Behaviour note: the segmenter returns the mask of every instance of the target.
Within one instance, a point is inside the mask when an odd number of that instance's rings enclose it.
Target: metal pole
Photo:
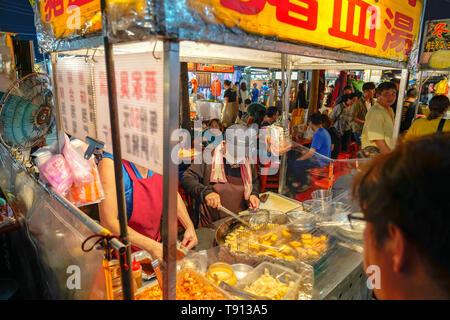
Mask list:
[[[423,53],[423,49],[425,45],[425,43],[423,43],[424,33],[425,22],[424,20],[425,12],[427,5],[427,0],[424,0],[423,3],[422,11],[420,21],[419,34],[418,39],[418,43],[420,47],[417,64],[420,68],[420,62],[421,56]],[[419,74],[418,81],[419,82],[418,89],[418,97],[414,115],[413,121],[415,120],[417,115],[418,109],[420,102],[422,86],[422,77],[423,73],[420,69]]]
[[[163,201],[162,224],[161,231],[164,251],[163,252],[163,300],[176,300],[176,267],[177,223],[177,206],[178,166],[171,159],[171,152],[178,141],[170,141],[171,133],[178,128],[179,122],[179,98],[180,72],[179,43],[166,40],[164,43],[164,139],[163,146],[164,150],[163,155]]]
[[[394,147],[397,143],[397,141],[399,133],[402,113],[402,111],[404,99],[406,88],[408,81],[409,77],[409,73],[407,69],[402,69],[400,86],[399,88],[398,99],[396,109],[393,137],[392,136]]]
[[[117,202],[120,230],[120,237],[123,243],[126,247],[126,255],[120,255],[120,262],[122,277],[122,284],[124,300],[133,300],[134,298],[132,283],[131,256],[131,246],[128,235],[127,224],[126,206],[123,179],[122,166],[121,148],[119,126],[119,117],[116,86],[114,62],[112,45],[107,36],[107,21],[108,17],[105,13],[106,5],[106,0],[101,0],[101,8],[103,20],[104,45],[107,81],[108,87],[108,95],[110,116],[111,130],[113,145],[114,166],[116,189]]]
[[[418,80],[418,94],[417,103],[416,103],[414,116],[412,121],[414,121],[415,120],[417,115],[420,102],[422,87],[422,80],[423,72],[421,71],[419,71]]]
[[[57,63],[58,53],[51,53],[52,71],[52,86],[54,94],[55,103],[56,109],[55,107],[56,117],[56,131],[58,151],[61,155],[64,144],[65,139],[64,135],[64,131],[62,115],[60,107],[61,105],[59,99],[59,94],[57,78]]]
[[[281,58],[282,62],[282,73],[283,89],[284,89],[284,85],[285,73],[287,73],[287,87],[290,92],[291,78],[291,68],[290,59],[288,55],[282,54]],[[281,194],[283,193],[286,179],[287,163],[287,153],[283,153],[281,157],[280,169],[280,176],[278,192]],[[283,129],[284,127],[283,133],[287,129],[289,122],[288,116],[289,114],[289,101],[290,93],[286,94],[286,90],[283,90],[284,94],[282,102],[283,110]]]

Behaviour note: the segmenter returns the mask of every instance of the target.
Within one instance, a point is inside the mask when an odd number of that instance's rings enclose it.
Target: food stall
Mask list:
[[[114,153],[116,184],[121,185],[121,158],[133,161],[164,176],[162,227],[162,239],[164,246],[163,290],[154,294],[165,299],[178,299],[177,285],[200,284],[211,289],[215,295],[205,292],[204,298],[232,298],[247,293],[247,297],[264,295],[263,291],[251,287],[251,283],[275,284],[282,290],[268,294],[271,298],[309,299],[367,297],[360,245],[345,243],[339,246],[331,243],[333,230],[317,234],[302,231],[294,238],[296,222],[295,210],[308,213],[306,219],[320,212],[342,209],[338,203],[349,194],[334,195],[334,204],[328,203],[330,199],[319,199],[319,206],[308,207],[305,199],[298,200],[282,195],[286,182],[288,157],[283,155],[278,192],[268,194],[266,202],[268,213],[262,210],[256,215],[241,213],[253,231],[257,225],[274,229],[264,234],[247,234],[235,220],[218,221],[211,239],[211,230],[198,230],[199,248],[177,263],[176,207],[177,167],[169,158],[177,143],[170,138],[178,125],[179,103],[179,63],[184,57],[191,63],[198,56],[208,56],[216,63],[282,68],[283,80],[290,87],[290,70],[321,69],[370,69],[393,68],[406,70],[406,56],[390,41],[391,33],[371,27],[367,39],[364,33],[366,21],[361,22],[359,36],[353,36],[351,30],[340,30],[341,19],[354,19],[354,11],[342,13],[342,0],[332,5],[312,1],[306,9],[294,4],[289,10],[304,12],[307,21],[290,17],[286,8],[259,1],[249,8],[263,15],[277,16],[277,20],[258,21],[243,1],[233,1],[222,4],[217,1],[157,1],[100,1],[84,1],[81,6],[83,22],[70,32],[65,27],[69,14],[63,5],[64,16],[56,15],[56,8],[44,8],[43,1],[36,2],[36,23],[41,51],[51,54],[59,147],[63,144],[65,132],[85,142],[88,137],[104,143],[104,150]],[[125,270],[124,265],[131,265],[130,245],[127,237],[123,190],[117,189],[121,240],[113,248],[126,252],[120,256],[124,299],[133,299],[131,272]],[[56,206],[70,217],[75,217],[92,232],[100,233],[99,226],[64,198],[23,172],[30,184],[49,199],[49,211]],[[395,23],[392,11],[411,16],[407,28],[411,27],[412,37],[418,32],[422,1],[405,1],[405,5],[393,4],[379,12],[368,7],[373,1],[350,4],[362,8],[374,18],[379,14]],[[79,95],[83,85],[71,86],[69,75],[81,73],[90,81],[91,103],[76,105],[72,114],[64,112],[64,103],[72,90]],[[229,266],[244,263],[253,268],[233,290],[213,283]],[[132,117],[135,109],[150,113],[154,130],[149,133],[153,144],[147,141],[137,125],[123,120]],[[328,168],[317,173],[317,181],[326,179],[325,189],[331,188],[336,168],[353,168],[357,165],[349,160],[345,163],[325,159]],[[265,247],[264,254],[248,257],[234,252],[233,239],[240,238],[252,251],[250,239],[256,239],[258,248]],[[150,298],[152,285],[137,293],[137,297]],[[72,245],[79,248],[89,232],[77,236]],[[283,108],[283,127],[288,128],[288,107]],[[40,238],[42,247],[47,248],[57,240]],[[274,211],[280,211],[281,203],[287,203],[286,211],[277,215]],[[73,231],[74,222],[63,220],[66,227]],[[262,217],[262,223],[250,221],[253,216]],[[97,251],[97,266],[102,264],[102,255]],[[65,266],[54,261],[53,270]],[[183,54],[183,50],[194,50],[195,55]],[[240,62],[224,61],[225,57],[232,57]],[[102,32],[100,12],[105,13]],[[283,105],[288,106],[289,95],[285,95]],[[308,223],[328,222],[314,219]],[[130,92],[122,91],[123,82]],[[276,23],[269,29],[264,23]],[[33,230],[38,235],[43,226]],[[194,255],[203,255],[203,259],[196,259]],[[192,268],[193,261],[201,262]],[[241,232],[232,235],[236,228]],[[328,47],[322,47],[325,39]],[[215,263],[227,263],[220,267]],[[294,231],[286,229],[289,224]],[[87,112],[91,117],[82,117]],[[83,130],[77,127],[84,123]]]
[[[448,85],[450,78],[449,47],[450,49],[450,32],[448,29],[450,25],[450,19],[446,19],[442,20],[435,20],[427,21],[423,30],[423,34],[421,36],[423,37],[420,58],[419,56],[418,73],[418,85],[417,89],[419,94],[417,106],[414,114],[417,115],[418,109],[421,99],[421,94],[428,80],[433,77],[436,79],[433,83],[440,83],[440,93],[450,96],[450,90],[448,90]],[[428,94],[425,103],[427,105],[430,99],[430,94]],[[447,86],[444,85],[447,80]]]

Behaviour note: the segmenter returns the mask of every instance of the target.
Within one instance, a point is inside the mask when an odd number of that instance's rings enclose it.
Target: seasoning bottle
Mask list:
[[[136,286],[135,290],[136,290],[142,287],[142,268],[139,262],[137,262],[135,257],[134,257],[132,265],[132,272],[133,278],[136,284]]]

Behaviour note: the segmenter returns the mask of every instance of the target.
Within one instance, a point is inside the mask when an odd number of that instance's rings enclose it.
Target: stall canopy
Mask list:
[[[249,66],[261,68],[274,68],[279,69],[281,64],[281,53],[213,44],[188,41],[180,41],[180,61],[187,62],[208,63],[212,63],[241,66]],[[343,69],[348,70],[393,69],[393,67],[356,63],[320,58],[315,58],[297,55],[291,55],[291,70],[300,70],[329,69]],[[145,52],[162,51],[162,42],[158,41],[155,47],[154,42],[140,42],[115,45],[114,52],[117,54],[125,54]],[[104,52],[103,47],[99,47],[91,50],[77,50],[62,52],[59,53],[65,55],[94,56],[103,56]]]
[[[147,1],[126,5],[119,2],[110,2],[107,10],[110,16],[106,33],[110,40],[116,42],[148,40],[157,36],[244,48],[275,52],[368,65],[374,65],[395,68],[406,68],[407,57],[418,52],[418,34],[420,26],[423,0],[382,1],[368,0],[350,1],[346,0],[326,1],[307,0],[292,2],[287,6],[280,2],[261,0],[244,1],[240,0],[200,0],[196,1],[188,0],[169,1],[161,0]],[[76,30],[62,29],[61,25],[72,26],[73,14],[69,8],[62,7],[59,14],[44,6],[44,1],[40,1],[36,7],[36,25],[39,32],[38,38],[41,48],[47,52],[70,50],[89,47],[97,47],[102,44],[101,29],[99,22],[99,5],[94,1],[84,1],[80,7],[81,19]],[[226,60],[236,52],[223,52],[214,58],[216,62],[220,59],[228,64],[252,65],[245,60],[235,63]],[[317,61],[302,58],[299,64],[304,64],[306,68],[312,68]],[[237,52],[238,57],[251,55]],[[327,61],[323,61],[323,69],[327,68]],[[235,49],[244,53],[245,49]],[[269,61],[271,54],[266,54]]]

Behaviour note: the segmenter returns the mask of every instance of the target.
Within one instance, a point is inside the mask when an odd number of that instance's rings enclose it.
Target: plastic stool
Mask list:
[[[278,189],[279,185],[279,174],[280,172],[279,167],[276,175],[269,175],[263,173],[267,173],[270,167],[271,169],[271,163],[267,163],[269,164],[262,165],[261,168],[261,173],[260,178],[261,184],[260,193],[264,192],[266,188],[277,189]]]

